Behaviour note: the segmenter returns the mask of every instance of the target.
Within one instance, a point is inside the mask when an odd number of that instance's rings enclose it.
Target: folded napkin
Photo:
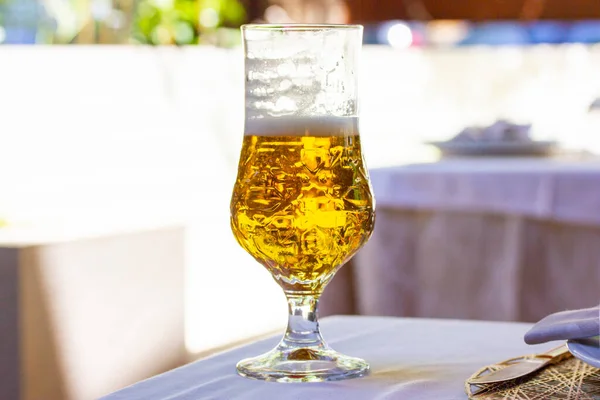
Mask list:
[[[578,339],[592,337],[600,335],[600,306],[591,308],[576,310],[565,311],[552,314],[544,318],[534,325],[525,335],[525,342],[528,344],[538,344],[558,340]]]

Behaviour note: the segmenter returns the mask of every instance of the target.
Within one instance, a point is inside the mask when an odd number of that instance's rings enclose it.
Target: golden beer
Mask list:
[[[335,118],[330,121],[288,121],[277,117],[277,122],[252,124],[246,129],[231,204],[231,224],[234,235],[241,246],[267,268],[286,292],[294,292],[319,294],[338,268],[354,254],[370,236],[374,223],[374,206],[355,118]]]

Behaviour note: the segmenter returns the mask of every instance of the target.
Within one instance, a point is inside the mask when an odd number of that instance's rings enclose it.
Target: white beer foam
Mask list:
[[[358,135],[358,117],[331,117],[269,117],[254,119],[247,119],[245,122],[245,127],[244,131],[246,136],[254,135],[260,136],[343,136]]]

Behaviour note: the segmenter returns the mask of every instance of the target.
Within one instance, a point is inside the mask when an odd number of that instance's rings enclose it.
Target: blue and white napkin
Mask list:
[[[537,322],[525,335],[525,342],[528,344],[538,344],[551,341],[589,338],[600,335],[600,306],[590,308],[558,312],[550,315]]]

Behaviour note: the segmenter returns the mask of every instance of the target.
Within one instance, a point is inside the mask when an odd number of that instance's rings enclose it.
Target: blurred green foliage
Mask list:
[[[180,45],[206,43],[221,45],[232,45],[231,40],[235,41],[239,34],[229,35],[227,28],[237,28],[246,21],[245,7],[237,0],[138,0],[133,25],[132,40],[139,43],[156,45],[175,44]]]

